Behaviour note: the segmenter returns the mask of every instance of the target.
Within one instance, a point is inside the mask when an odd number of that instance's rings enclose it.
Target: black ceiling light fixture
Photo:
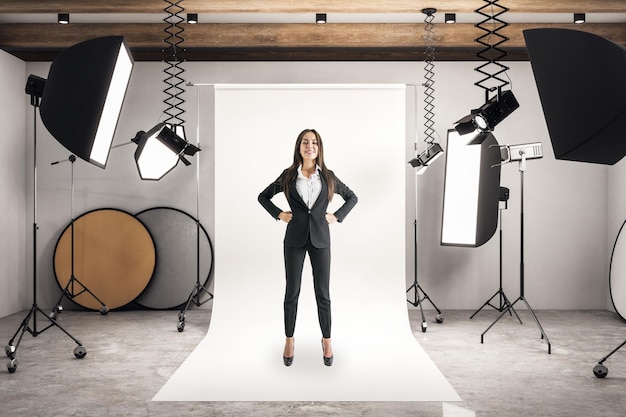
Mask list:
[[[316,13],[316,18],[315,22],[318,24],[323,24],[327,23],[327,14],[325,13]]]
[[[182,115],[185,111],[181,108],[185,101],[180,95],[185,92],[181,86],[186,81],[181,77],[184,70],[181,65],[185,60],[180,58],[180,53],[185,51],[181,46],[184,40],[182,34],[185,30],[181,25],[185,20],[181,16],[185,9],[180,5],[183,0],[165,0],[168,5],[164,10],[168,14],[164,20],[168,25],[164,31],[167,35],[164,41],[167,45],[164,72],[166,76],[164,80],[167,87],[164,91],[167,97],[163,102],[168,106],[164,112],[168,117],[165,121],[157,124],[147,132],[139,131],[131,142],[138,145],[134,155],[140,177],[144,180],[159,180],[174,168],[181,160],[187,167],[190,163],[184,156],[192,156],[200,150],[200,148],[188,142],[186,137]]]
[[[69,13],[60,13],[58,14],[58,18],[57,20],[59,24],[69,24],[70,22],[70,17]]]
[[[187,23],[192,24],[197,24],[198,22],[198,14],[196,13],[188,13],[187,16]]]
[[[574,16],[573,21],[578,24],[585,23],[586,19],[586,17],[585,13],[574,13]]]
[[[445,15],[444,22],[447,24],[451,24],[456,23],[456,13],[445,13]]]

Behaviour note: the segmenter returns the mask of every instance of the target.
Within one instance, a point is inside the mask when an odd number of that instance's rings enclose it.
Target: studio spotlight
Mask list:
[[[574,17],[573,21],[578,24],[585,23],[586,19],[585,13],[574,13]]]
[[[509,163],[509,162],[543,158],[542,146],[542,142],[534,142],[532,143],[521,144],[515,145],[507,145],[501,147],[501,156],[503,163]]]
[[[436,143],[430,143],[425,151],[424,151],[418,156],[409,161],[409,164],[413,167],[418,169],[416,174],[421,174],[438,158],[443,155],[443,150],[440,144]]]
[[[484,131],[493,131],[496,125],[502,121],[518,108],[519,104],[511,90],[507,90],[489,100],[479,108],[471,110],[471,113],[456,122],[457,126],[455,128],[458,133],[462,135],[470,133],[477,129]]]
[[[197,24],[198,22],[198,14],[196,13],[188,13],[187,16],[187,23],[192,24]]]
[[[319,24],[323,24],[327,23],[327,14],[325,13],[316,13],[316,23]]]
[[[69,24],[70,22],[70,20],[69,13],[59,13],[58,16],[58,23],[61,24]]]
[[[188,166],[190,163],[183,155],[192,156],[201,149],[183,139],[184,135],[184,130],[182,126],[169,126],[165,123],[160,123],[147,132],[139,131],[132,141],[138,146],[135,152],[135,159],[140,177],[144,180],[159,180],[169,172],[177,165],[179,160]]]
[[[445,20],[444,20],[446,24],[451,24],[456,23],[456,13],[445,13]]]

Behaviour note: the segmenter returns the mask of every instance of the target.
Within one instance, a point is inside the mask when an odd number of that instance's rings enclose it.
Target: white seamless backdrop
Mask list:
[[[405,85],[217,85],[215,89],[215,296],[210,327],[206,337],[157,395],[154,400],[373,401],[459,401],[458,396],[414,338],[409,325],[405,297],[404,192]],[[343,223],[331,225],[332,256],[331,285],[335,363],[331,368],[324,367],[308,258],[305,264],[296,331],[296,355],[293,367],[285,368],[281,359],[284,336],[282,312],[284,281],[282,247],[285,225],[272,219],[257,201],[257,195],[291,163],[296,136],[305,128],[316,128],[322,136],[327,164],[359,197],[359,203]],[[275,201],[281,208],[288,209],[284,197],[277,195]],[[343,203],[338,195],[329,211]]]

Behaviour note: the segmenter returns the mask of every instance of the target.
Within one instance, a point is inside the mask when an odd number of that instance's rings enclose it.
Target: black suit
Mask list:
[[[330,272],[330,237],[329,226],[325,217],[328,204],[328,186],[320,171],[321,185],[321,194],[310,209],[300,196],[296,190],[295,179],[289,187],[289,196],[288,200],[292,215],[292,219],[287,225],[284,241],[284,252],[286,279],[286,287],[284,304],[285,322],[285,332],[287,337],[292,337],[294,331],[304,258],[308,251],[312,267],[319,320],[324,338],[329,338],[331,323],[329,286]],[[283,171],[280,177],[259,194],[258,201],[277,220],[282,210],[275,205],[271,200],[273,196],[283,191],[283,180],[287,171]],[[344,203],[334,214],[340,223],[358,202],[357,196],[333,174],[334,182],[334,191],[343,198]]]

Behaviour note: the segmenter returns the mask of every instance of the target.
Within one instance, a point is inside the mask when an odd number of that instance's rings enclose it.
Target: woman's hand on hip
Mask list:
[[[328,224],[332,224],[338,221],[337,217],[334,214],[330,213],[326,213],[325,217]]]
[[[292,213],[290,212],[281,212],[278,217],[279,217],[279,219],[286,223],[288,223],[291,221],[292,217]]]

